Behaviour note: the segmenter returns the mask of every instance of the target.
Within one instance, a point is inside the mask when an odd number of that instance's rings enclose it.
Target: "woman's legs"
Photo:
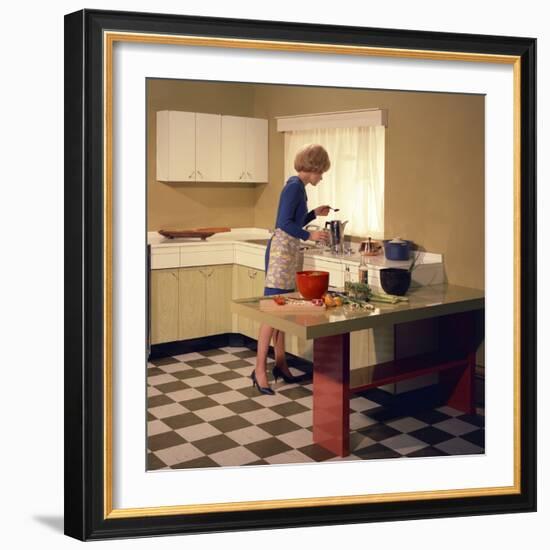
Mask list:
[[[256,363],[255,371],[258,384],[262,387],[267,387],[268,385],[266,369],[267,356],[271,339],[274,331],[274,329],[267,325],[264,324],[260,325],[257,348]]]
[[[286,361],[285,346],[285,332],[275,329],[274,328],[273,335],[273,345],[275,353],[275,363],[278,368],[286,375],[291,375],[291,374]]]

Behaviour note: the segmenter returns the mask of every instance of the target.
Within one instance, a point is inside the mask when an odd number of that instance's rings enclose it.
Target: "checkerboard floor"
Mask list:
[[[277,393],[273,396],[261,395],[251,384],[250,375],[255,363],[255,352],[247,348],[224,347],[216,349],[153,360],[148,365],[148,427],[147,438],[149,470],[298,463],[343,460],[352,460],[470,454],[484,453],[484,418],[482,409],[475,415],[466,415],[449,407],[418,410],[420,399],[409,391],[409,398],[398,406],[390,406],[396,397],[379,389],[369,390],[351,398],[350,435],[350,455],[343,459],[312,443],[312,385],[310,380],[300,384],[287,384],[280,380],[275,384],[270,377],[270,383]],[[292,374],[302,374],[297,369],[291,368]],[[268,362],[269,373],[274,362]]]

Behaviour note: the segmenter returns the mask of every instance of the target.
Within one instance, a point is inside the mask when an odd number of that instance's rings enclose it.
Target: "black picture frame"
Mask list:
[[[83,10],[65,16],[65,526],[66,535],[82,540],[307,526],[536,511],[536,228],[536,39],[527,38],[336,26],[144,13]],[[520,489],[516,494],[400,501],[220,512],[126,517],[110,517],[106,513],[104,415],[105,392],[104,379],[104,230],[104,121],[103,117],[104,85],[104,31],[210,37],[399,49],[432,52],[458,52],[517,57],[520,69],[520,149],[519,166],[520,260],[520,306],[516,317],[520,330],[520,460]]]

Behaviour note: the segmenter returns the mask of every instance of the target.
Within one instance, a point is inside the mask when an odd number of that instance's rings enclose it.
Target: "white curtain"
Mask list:
[[[294,159],[297,151],[305,144],[314,143],[322,145],[328,152],[331,162],[331,168],[323,175],[323,179],[315,188],[311,185],[306,186],[309,210],[325,203],[341,210],[336,213],[332,212],[327,216],[311,223],[317,223],[332,219],[349,220],[345,230],[346,234],[361,237],[383,238],[384,229],[384,180],[385,126],[364,127],[332,128],[285,132],[285,180],[296,173],[294,169]]]

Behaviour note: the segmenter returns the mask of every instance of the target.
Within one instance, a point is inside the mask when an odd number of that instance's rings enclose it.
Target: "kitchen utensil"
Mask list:
[[[385,255],[388,260],[400,261],[404,261],[409,260],[411,244],[411,241],[403,240],[399,238],[388,240],[383,240],[384,246]]]
[[[307,231],[321,231],[324,229],[318,225],[310,224],[305,227],[306,232]],[[316,241],[315,244],[315,248],[323,250],[328,247],[328,243],[324,241]]]
[[[328,207],[335,212],[337,212],[341,209],[338,208]]]
[[[186,229],[161,229],[157,232],[163,236],[170,239],[179,238],[199,238],[203,240],[217,233],[223,232],[227,232],[231,230],[229,227],[212,227],[208,228]]]
[[[385,268],[380,270],[380,282],[383,289],[386,293],[398,296],[402,296],[405,295],[409,288],[411,283],[411,273],[408,269],[390,268]]]
[[[329,242],[332,252],[343,254],[344,234],[345,227],[348,221],[343,222],[340,220],[334,220],[325,222],[325,229],[327,229],[329,233]]]
[[[370,236],[367,240],[361,242],[359,250],[363,255],[368,256],[374,256],[380,254],[382,247],[379,241],[373,240]]]
[[[317,298],[321,298],[325,292],[327,292],[329,284],[329,272],[316,270],[308,270],[304,271],[300,271],[296,273],[296,283],[299,293],[307,300],[311,300]]]

